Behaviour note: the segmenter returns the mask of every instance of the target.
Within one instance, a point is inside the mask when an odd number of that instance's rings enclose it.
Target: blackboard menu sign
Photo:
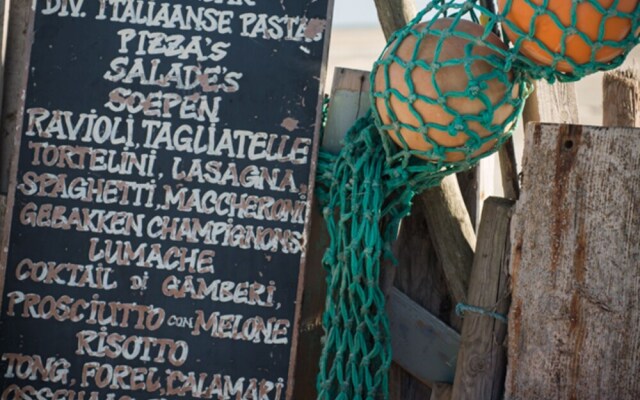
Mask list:
[[[3,262],[4,284],[0,321],[0,387],[2,399],[114,400],[149,399],[290,399],[307,225],[321,115],[322,86],[328,44],[331,0],[34,0],[30,64],[24,103],[23,124],[12,173],[15,184],[10,188]]]

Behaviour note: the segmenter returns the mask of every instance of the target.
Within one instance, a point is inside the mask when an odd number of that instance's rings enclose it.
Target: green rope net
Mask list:
[[[472,1],[433,1],[406,27],[393,35],[373,69],[371,76],[371,111],[350,129],[340,154],[319,153],[317,196],[322,207],[331,241],[322,262],[327,272],[328,291],[323,322],[325,333],[317,383],[318,400],[388,399],[388,372],[391,362],[389,324],[385,311],[385,297],[379,285],[382,258],[393,260],[391,244],[396,237],[400,222],[410,211],[413,195],[438,184],[445,176],[468,169],[500,147],[512,134],[527,96],[532,92],[532,79],[571,81],[593,72],[617,67],[637,41],[640,24],[638,0],[499,0],[499,15]],[[558,43],[535,31],[553,32],[553,26],[563,27]],[[614,38],[609,37],[612,21],[627,26]],[[513,44],[508,47],[498,34],[500,25]],[[590,20],[590,28],[584,28],[584,13]],[[587,46],[575,50],[576,39]],[[594,21],[593,13],[600,13],[600,21]],[[556,2],[565,2],[565,9],[556,6]]]

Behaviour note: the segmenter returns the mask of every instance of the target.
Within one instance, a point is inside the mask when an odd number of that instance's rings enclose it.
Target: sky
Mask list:
[[[377,16],[375,7],[374,0],[334,0],[334,17],[333,24],[338,27],[359,26],[370,26],[378,24]],[[427,0],[416,0],[419,7],[424,6],[427,2]]]

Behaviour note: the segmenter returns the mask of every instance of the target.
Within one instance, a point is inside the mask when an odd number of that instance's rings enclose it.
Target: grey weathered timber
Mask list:
[[[517,162],[515,154],[515,150],[513,138],[509,138],[500,149],[498,152],[499,161],[501,170],[501,176],[504,193],[505,198],[517,200],[520,194],[520,190],[517,166]]]
[[[322,325],[322,316],[324,309],[326,293],[326,274],[321,262],[325,251],[330,243],[325,223],[317,203],[313,202],[310,226],[310,240],[308,252],[306,256],[305,281],[299,336],[299,349],[297,353],[297,368],[294,395],[294,399],[312,399],[317,396],[316,387],[316,377],[319,370],[318,365],[322,348],[321,340],[324,333]],[[368,107],[362,107],[368,103],[369,72],[336,68],[331,94],[332,103],[338,105],[328,115],[327,126],[322,144],[322,149],[333,152],[339,152],[345,133],[358,118],[366,114]]]
[[[445,383],[438,383],[433,385],[433,388],[430,400],[451,400],[452,396],[452,385]]]
[[[535,84],[535,90],[527,100],[524,109],[522,118],[526,129],[527,124],[531,122],[558,123],[568,123],[575,124],[579,123],[579,114],[576,97],[575,83],[556,83],[552,85],[544,81],[537,81]]]
[[[5,67],[7,63],[7,48],[9,25],[9,19],[11,3],[11,0],[0,0],[0,116],[2,115],[3,105],[3,100],[5,71]],[[6,209],[6,201],[7,203],[6,192],[0,191],[0,226],[4,226],[4,221]],[[2,165],[2,159],[7,157],[9,153],[1,148],[0,149],[0,165]],[[8,173],[8,167],[6,171],[0,169],[0,173],[4,172]],[[4,179],[0,178],[0,182]]]
[[[392,335],[393,359],[407,371],[412,371],[413,375],[420,380],[427,383],[436,382],[452,382],[454,377],[456,360],[460,343],[460,335],[397,289],[392,289],[387,302],[387,312],[389,316]]]
[[[603,126],[610,126],[640,127],[640,71],[636,68],[628,68],[611,71],[604,74],[603,83]]]
[[[15,1],[11,4],[8,28],[8,42],[12,44],[6,51],[2,117],[0,129],[0,216],[0,221],[4,225],[8,215],[7,210],[11,210],[13,206],[13,196],[7,197],[9,186],[15,188],[16,173],[10,173],[11,169],[15,164],[13,157],[17,155],[19,142],[15,140],[20,137],[22,122],[20,116],[22,116],[24,107],[26,82],[30,57],[28,49],[32,39],[34,15],[31,2],[25,1]],[[0,234],[0,248],[5,253],[9,251],[7,231]],[[0,293],[3,292],[5,280],[5,268],[0,265]]]
[[[386,38],[388,38],[397,30],[408,24],[417,14],[416,5],[415,1],[407,0],[374,0],[377,10],[379,20]]]
[[[478,209],[479,204],[481,201],[479,194],[479,188],[480,166],[476,165],[475,167],[469,170],[456,174],[461,193],[469,215],[470,220],[475,231],[476,225]]]
[[[326,275],[325,271],[321,264],[322,257],[329,243],[328,237],[324,223],[320,223],[323,217],[315,200],[312,204],[310,231],[309,235],[310,239],[306,256],[305,280],[298,340],[298,348],[296,356],[296,364],[295,381],[293,399],[315,399],[317,395],[316,386],[316,378],[319,371],[319,361],[322,348],[321,340],[323,336],[322,317],[327,287],[325,279]]]
[[[342,68],[335,68],[334,79],[332,92],[330,96],[331,105],[328,111],[325,135],[323,139],[322,148],[327,151],[338,154],[343,146],[343,140],[347,132],[352,126],[356,120],[364,116],[370,110],[370,98],[369,94],[370,90],[369,72]]]
[[[530,125],[525,149],[523,194],[516,207],[513,223],[511,269],[513,285],[512,306],[509,317],[509,358],[505,399],[605,399],[628,400],[640,398],[640,330],[640,234],[640,129],[624,128],[604,128],[558,125]]]
[[[389,379],[390,383],[389,388],[389,399],[394,400],[401,400],[406,399],[410,400],[417,399],[429,399],[432,394],[430,387],[421,382],[395,363],[393,363],[389,373]]]
[[[9,14],[11,0],[0,0],[0,93],[3,93],[4,89],[4,72],[6,61],[7,39],[8,30]],[[0,114],[1,116],[2,104],[2,96],[0,96]]]
[[[506,364],[506,344],[507,324],[489,316],[468,312],[464,316],[460,351],[458,357],[452,396],[452,400],[497,400],[502,399]],[[508,273],[508,263],[510,252],[510,224],[514,201],[493,197],[485,200],[479,231],[468,296],[467,304],[502,314],[507,314],[510,303],[510,293]]]
[[[4,85],[1,127],[0,158],[0,193],[6,195],[9,186],[11,159],[16,154],[14,150],[16,139],[20,137],[20,133],[22,122],[21,117],[23,113],[26,83],[30,56],[30,46],[32,34],[31,26],[33,22],[34,15],[31,1],[21,1],[13,0],[10,5],[7,41],[11,45],[7,47],[5,62]]]
[[[465,302],[467,292],[476,239],[472,223],[462,198],[459,186],[454,176],[446,177],[439,188],[431,189],[418,196],[414,201],[422,205],[434,245],[439,258],[443,261],[445,277],[454,302]]]
[[[415,302],[445,323],[459,331],[461,327],[461,321],[455,314],[453,301],[444,274],[444,268],[436,253],[426,220],[424,207],[415,201],[410,216],[403,220],[398,239],[394,244],[394,253],[398,261],[397,267],[393,268],[395,272],[395,287],[409,296]],[[407,372],[401,367],[394,363],[391,372],[390,383],[392,400],[400,400],[429,399],[431,391],[420,381]]]
[[[579,114],[574,83],[558,83],[551,85],[544,81],[536,81],[535,90],[526,101],[522,117],[525,132],[527,124],[534,122],[561,123],[579,123]],[[520,194],[517,159],[515,155],[513,139],[509,139],[499,151],[499,158],[504,196],[509,199],[518,199]]]

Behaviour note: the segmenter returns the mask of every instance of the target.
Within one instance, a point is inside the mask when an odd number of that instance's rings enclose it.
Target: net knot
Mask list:
[[[567,28],[566,29],[565,31],[567,36],[570,36],[578,34],[578,29],[575,27],[572,26]]]
[[[475,5],[474,3],[470,1],[467,1],[462,5],[461,10],[462,13],[467,12],[473,10]]]

